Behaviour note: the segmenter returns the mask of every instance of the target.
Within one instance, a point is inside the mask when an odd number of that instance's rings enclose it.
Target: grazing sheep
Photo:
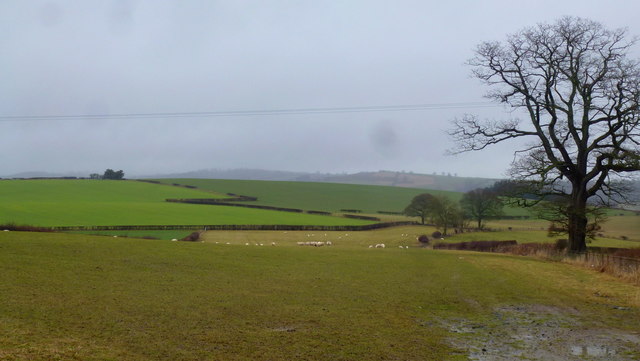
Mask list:
[[[373,248],[373,245],[369,245],[368,248]]]
[[[246,246],[249,246],[249,243],[245,243]]]
[[[327,246],[331,246],[332,244],[332,242],[331,241],[327,241],[326,244]]]
[[[401,249],[405,248],[401,245],[398,247]]]
[[[405,249],[409,249],[409,246],[405,246]]]
[[[276,244],[277,243],[273,242],[272,241],[271,246],[276,246]]]
[[[308,242],[297,242],[298,245],[303,246],[313,246],[317,247],[326,245],[330,245],[330,242],[325,242],[312,241]]]
[[[377,244],[376,243],[375,248],[385,248],[385,244]]]
[[[171,241],[177,241],[177,239],[173,238],[175,239],[171,239]]]
[[[226,245],[230,245],[230,243],[228,242],[226,242]]]

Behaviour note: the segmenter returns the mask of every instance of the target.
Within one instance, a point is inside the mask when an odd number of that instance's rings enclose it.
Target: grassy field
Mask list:
[[[254,204],[324,211],[338,212],[342,209],[357,209],[367,213],[375,213],[379,211],[402,211],[416,195],[427,192],[435,194],[444,194],[452,198],[459,199],[461,194],[456,192],[430,191],[419,189],[380,186],[358,185],[330,183],[267,181],[193,179],[156,179],[167,184],[175,183],[193,185],[200,189],[216,191],[222,193],[232,193],[258,197],[258,201]]]
[[[155,179],[168,185],[173,183],[197,186],[199,189],[215,191],[222,193],[233,193],[257,197],[258,201],[253,203],[264,205],[334,212],[338,212],[342,209],[355,209],[375,215],[379,211],[402,212],[416,195],[426,193],[443,195],[457,202],[462,196],[462,192],[436,191],[422,189],[397,187],[331,183],[268,181],[242,180],[186,179]],[[511,216],[530,216],[528,210],[520,208],[505,207],[505,214]]]
[[[625,215],[609,216],[606,221],[601,224],[602,229],[598,232],[601,238],[624,240],[628,240],[640,242],[640,217],[630,213]],[[492,229],[503,231],[507,231],[510,229],[514,231],[546,231],[550,222],[542,220],[493,220],[487,222],[487,226]]]
[[[43,226],[112,225],[156,225],[173,224],[177,225],[206,224],[278,224],[301,225],[352,225],[367,224],[372,222],[333,217],[233,207],[171,203],[165,202],[165,198],[218,198],[227,196],[200,190],[130,181],[82,180],[2,180],[0,184],[0,224],[10,223]]]
[[[420,244],[416,240],[419,235],[426,234],[432,239],[431,235],[435,228],[427,226],[402,226],[369,231],[347,232],[285,231],[278,232],[274,231],[209,231],[203,234],[202,239],[207,242],[230,243],[234,245],[243,245],[247,243],[251,245],[262,243],[268,245],[275,241],[278,245],[294,245],[298,242],[315,241],[330,241],[335,245],[348,248],[366,248],[370,245],[382,243],[389,247],[408,246],[412,248],[419,248]],[[519,243],[553,243],[557,239],[548,237],[546,231],[534,230],[506,230],[504,231],[474,232],[452,235],[446,238],[444,242],[492,241],[515,240]],[[587,246],[602,247],[635,248],[640,246],[640,241],[625,240],[603,237],[599,237]]]
[[[571,347],[590,347],[604,340],[617,348],[616,359],[639,359],[640,289],[605,275],[567,265],[511,256],[393,248],[381,250],[338,245],[323,248],[291,246],[263,247],[207,243],[190,243],[42,233],[0,232],[0,360],[455,360],[463,360],[479,352],[507,357],[518,352],[529,360],[544,349],[563,359],[571,359]],[[523,329],[537,337],[548,336],[535,346]]]

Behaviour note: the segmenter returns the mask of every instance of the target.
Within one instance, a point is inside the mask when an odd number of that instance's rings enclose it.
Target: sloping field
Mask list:
[[[365,213],[375,213],[379,211],[390,211],[401,212],[411,201],[414,196],[427,192],[435,194],[443,194],[457,201],[461,197],[461,193],[396,187],[329,183],[299,182],[269,181],[194,179],[157,179],[157,181],[169,184],[174,183],[192,185],[205,190],[211,190],[222,193],[232,193],[257,197],[258,201],[251,203],[254,204],[334,212],[338,212],[342,209],[354,209],[361,210]]]
[[[82,180],[2,180],[0,184],[0,224],[10,223],[40,226],[140,225],[255,224],[320,225],[354,225],[367,224],[371,222],[333,217],[233,207],[171,203],[165,202],[165,198],[215,198],[228,197],[220,194],[185,188],[132,181]]]
[[[511,256],[393,248],[384,249],[280,246],[272,247],[105,238],[77,235],[0,232],[0,360],[461,360],[474,359],[497,360],[629,360],[640,359],[640,289],[603,274],[567,265]]]
[[[257,197],[259,201],[251,202],[253,204],[334,212],[338,212],[342,209],[353,209],[360,210],[364,213],[374,214],[380,211],[402,212],[415,196],[422,193],[441,194],[457,202],[462,196],[461,192],[439,191],[411,188],[384,186],[331,183],[272,181],[240,180],[194,179],[155,179],[166,184],[174,183],[195,186],[204,190],[210,190],[222,193],[232,193]],[[528,209],[505,207],[505,214],[511,216],[524,216],[529,215]]]

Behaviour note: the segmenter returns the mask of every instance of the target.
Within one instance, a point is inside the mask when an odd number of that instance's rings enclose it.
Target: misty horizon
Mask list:
[[[3,82],[0,87],[0,172],[3,176],[36,171],[52,173],[101,172],[108,168],[122,169],[129,175],[180,173],[203,169],[270,169],[296,172],[347,173],[368,172],[384,169],[428,174],[445,172],[467,177],[506,178],[515,150],[524,146],[522,142],[503,143],[479,152],[445,155],[457,147],[446,134],[453,120],[470,113],[484,119],[512,119],[521,115],[483,98],[488,90],[472,77],[465,63],[482,41],[502,40],[526,26],[553,21],[564,15],[587,17],[612,28],[628,27],[630,36],[640,35],[640,26],[635,19],[640,6],[632,2],[567,1],[560,3],[549,0],[523,4],[506,1],[470,3],[354,1],[346,3],[226,2],[192,1],[186,2],[113,0],[108,2],[58,1],[9,2],[0,5]]]

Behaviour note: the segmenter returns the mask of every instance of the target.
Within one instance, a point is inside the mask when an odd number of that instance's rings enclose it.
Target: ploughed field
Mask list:
[[[640,288],[603,274],[565,264],[505,255],[427,250],[405,236],[410,228],[395,229],[408,248],[368,248],[363,236],[381,231],[344,234],[329,247],[297,246],[295,242],[284,241],[258,246],[259,238],[250,241],[219,236],[195,243],[105,237],[54,233],[0,232],[0,360],[443,360],[496,359],[631,360],[640,358]]]
[[[224,194],[201,190],[131,181],[87,180],[0,180],[0,224],[14,223],[18,225],[49,226],[171,225],[206,225],[231,224],[270,225],[274,224],[297,225],[359,225],[373,223],[368,221],[327,216],[235,207],[175,203],[165,202],[169,198],[229,198]]]

